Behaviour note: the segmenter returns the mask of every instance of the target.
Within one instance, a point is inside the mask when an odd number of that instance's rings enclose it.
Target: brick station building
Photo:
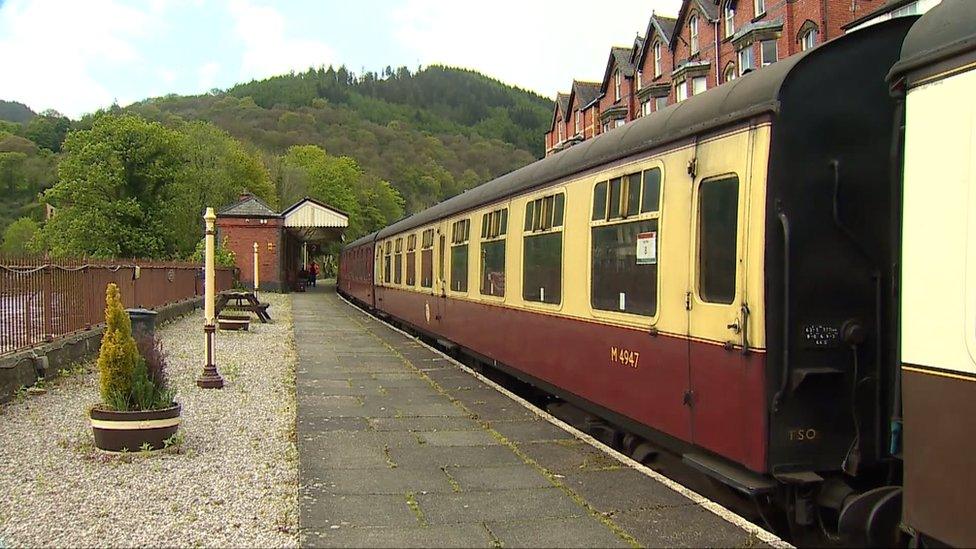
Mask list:
[[[267,291],[289,291],[297,287],[299,273],[307,263],[308,259],[318,253],[323,245],[341,239],[343,231],[348,225],[348,215],[322,202],[306,197],[280,213],[275,211],[262,200],[250,194],[243,194],[237,202],[222,209],[217,214],[217,239],[235,254],[241,282],[246,286],[253,287],[254,277],[254,244],[258,243],[258,261],[259,289]]]
[[[630,46],[612,46],[597,96],[589,102],[571,101],[583,83],[574,79],[571,94],[558,93],[552,124],[545,136],[547,156],[753,71],[882,19],[924,12],[941,0],[683,0],[675,18],[651,14],[643,36],[638,35]]]

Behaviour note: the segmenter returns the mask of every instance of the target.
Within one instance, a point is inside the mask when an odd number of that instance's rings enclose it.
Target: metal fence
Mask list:
[[[56,338],[103,323],[106,287],[110,283],[118,284],[125,307],[155,308],[203,294],[202,268],[198,264],[133,260],[107,261],[83,260],[49,260],[41,258],[7,258],[0,255],[0,355],[25,349]],[[232,288],[235,278],[235,269],[221,268],[217,270],[217,291]]]

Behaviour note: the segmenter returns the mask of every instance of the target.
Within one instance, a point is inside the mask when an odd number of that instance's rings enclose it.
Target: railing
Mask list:
[[[105,291],[109,283],[118,284],[125,307],[155,308],[203,294],[202,268],[194,263],[160,262],[136,260],[103,261],[91,260],[48,260],[40,258],[6,258],[0,255],[0,355],[25,349],[80,330],[90,329],[104,321]],[[232,288],[235,278],[235,268],[218,268],[216,281],[218,291]]]

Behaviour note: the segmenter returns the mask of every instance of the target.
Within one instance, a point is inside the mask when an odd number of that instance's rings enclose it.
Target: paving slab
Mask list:
[[[549,519],[537,521],[488,522],[486,526],[496,539],[500,541],[505,548],[534,547],[584,548],[601,548],[632,547],[630,543],[622,539],[607,528],[598,526],[593,522],[572,519]]]
[[[416,548],[439,547],[449,548],[494,547],[487,529],[482,524],[456,524],[447,526],[436,526],[405,528],[339,528],[309,535],[303,544],[308,547],[373,548]]]
[[[461,491],[481,491],[511,489],[544,488],[553,486],[552,482],[541,474],[534,468],[524,464],[518,465],[485,468],[479,467],[446,467],[445,472],[454,480]]]
[[[576,517],[592,520],[586,510],[567,497],[564,492],[554,487],[532,489],[467,492],[446,495],[436,494],[418,495],[417,500],[426,520],[431,524],[476,523],[484,521],[513,521],[531,518],[541,519],[560,517]]]
[[[435,351],[341,301],[330,286],[293,295],[295,337],[299,354],[297,429],[299,457],[301,545],[313,547],[621,547],[638,543],[645,546],[756,545],[756,538],[646,475],[630,468],[543,419]]]

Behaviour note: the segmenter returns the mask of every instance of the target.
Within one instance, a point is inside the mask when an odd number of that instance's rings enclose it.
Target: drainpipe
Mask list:
[[[713,27],[715,50],[715,84],[717,87],[720,83],[721,59],[720,45],[719,32],[720,32],[719,25],[721,21],[721,13],[720,11],[719,20],[713,23]]]
[[[822,33],[823,37],[822,43],[829,40],[828,17],[828,4],[827,0],[821,0],[821,8],[822,12],[821,15]]]

